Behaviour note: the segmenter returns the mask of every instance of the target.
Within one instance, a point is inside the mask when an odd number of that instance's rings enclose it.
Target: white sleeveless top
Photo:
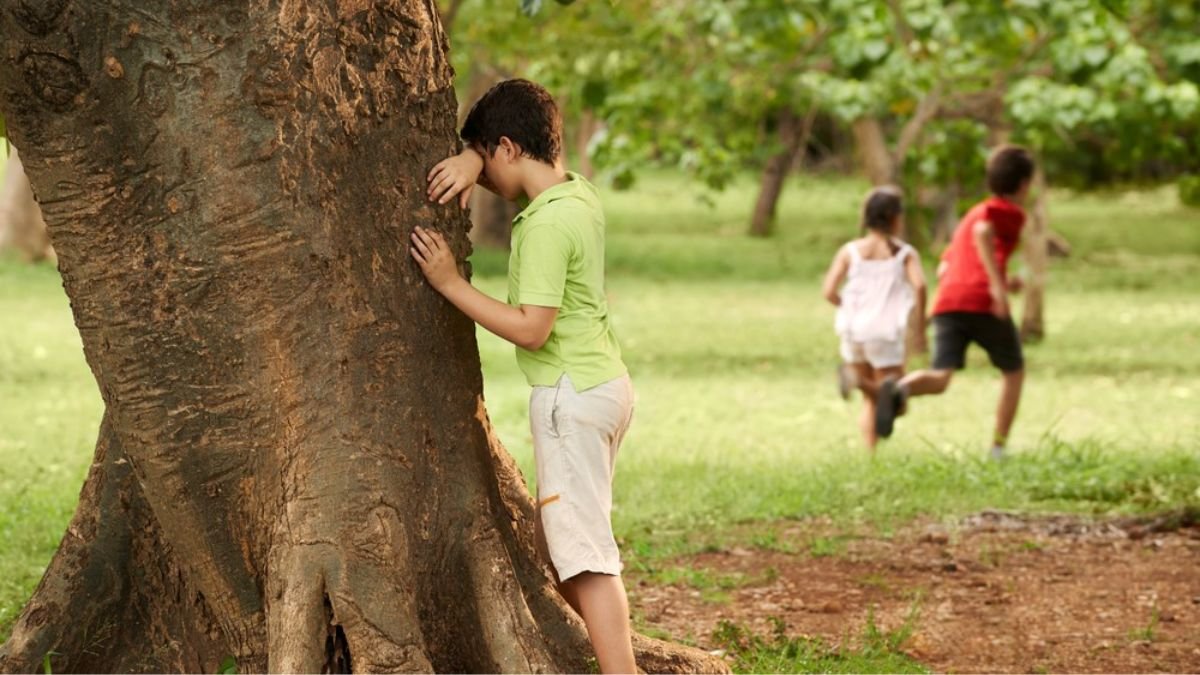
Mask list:
[[[846,245],[850,259],[847,280],[841,293],[841,304],[836,315],[836,332],[842,337],[853,342],[902,340],[905,336],[908,318],[914,302],[914,296],[905,271],[905,263],[908,257],[917,254],[912,247],[898,240],[892,240],[899,250],[889,259],[872,260],[863,258],[855,241]]]

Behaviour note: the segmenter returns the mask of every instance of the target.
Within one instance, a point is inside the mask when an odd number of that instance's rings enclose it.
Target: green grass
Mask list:
[[[0,264],[0,317],[4,318],[0,332],[0,543],[0,635],[4,635],[24,599],[31,593],[56,547],[73,512],[96,439],[102,407],[97,387],[84,361],[80,341],[55,269],[45,266],[24,266],[8,260]]]
[[[873,461],[861,449],[854,425],[859,406],[837,399],[832,376],[836,355],[832,310],[818,297],[819,278],[837,246],[856,232],[856,209],[866,186],[858,181],[809,177],[791,182],[780,207],[779,237],[763,242],[743,235],[754,187],[744,181],[706,207],[690,187],[668,174],[643,180],[637,192],[607,195],[612,313],[638,393],[635,423],[619,458],[613,523],[631,563],[727,544],[734,537],[752,536],[764,549],[810,551],[810,542],[779,541],[773,534],[736,524],[829,515],[837,524],[890,527],[919,516],[950,517],[984,508],[1097,513],[1152,511],[1200,502],[1200,466],[1195,442],[1200,426],[1200,234],[1196,215],[1178,206],[1174,190],[1081,196],[1055,192],[1050,206],[1053,226],[1072,242],[1074,257],[1054,263],[1047,309],[1047,340],[1028,349],[1029,379],[1007,464],[983,462],[998,380],[977,352],[948,395],[918,400]],[[0,542],[0,638],[42,573],[72,513],[95,439],[102,407],[54,269],[2,260],[0,272]],[[480,331],[489,412],[505,443],[531,480],[534,467],[526,414],[528,391],[508,345]],[[502,298],[505,255],[482,250],[473,259],[480,287]]]
[[[857,645],[830,645],[817,637],[789,636],[786,623],[771,616],[772,630],[769,635],[762,635],[737,624],[722,619],[713,635],[713,642],[722,647],[732,659],[733,672],[746,673],[927,673],[926,668],[903,652],[902,648],[914,631],[918,614],[915,607],[904,624],[892,630],[882,630],[875,622],[873,612],[869,612],[866,625]]]
[[[1145,625],[1129,630],[1128,637],[1130,641],[1154,642],[1157,636],[1157,631],[1160,619],[1160,613],[1157,607],[1153,607],[1150,618]]]

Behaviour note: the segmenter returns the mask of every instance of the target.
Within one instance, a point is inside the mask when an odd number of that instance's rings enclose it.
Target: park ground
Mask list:
[[[874,459],[861,448],[853,425],[858,405],[838,399],[832,379],[836,356],[832,309],[819,298],[819,279],[836,248],[856,231],[856,209],[866,185],[852,179],[795,177],[781,201],[777,238],[754,241],[743,234],[755,191],[749,178],[707,201],[680,177],[653,174],[625,193],[609,193],[609,286],[613,316],[638,393],[635,422],[617,465],[614,525],[623,548],[636,623],[645,632],[721,651],[741,671],[1199,671],[1200,652],[1200,530],[1195,523],[1200,490],[1200,213],[1182,208],[1172,187],[1088,194],[1052,192],[1050,222],[1073,246],[1071,258],[1053,261],[1046,311],[1047,339],[1028,348],[1029,381],[1007,463],[985,462],[997,381],[978,352],[946,397],[918,400]],[[55,270],[4,260],[0,270],[0,639],[37,583],[72,513],[92,452],[102,407]],[[488,409],[503,441],[532,479],[532,449],[526,418],[528,391],[505,343],[480,333]],[[482,250],[473,257],[477,284],[502,297],[505,255]]]

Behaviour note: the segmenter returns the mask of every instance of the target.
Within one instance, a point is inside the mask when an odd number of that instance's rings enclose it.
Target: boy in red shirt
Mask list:
[[[964,368],[966,348],[974,341],[986,351],[993,365],[1002,372],[1003,380],[991,453],[993,459],[1003,459],[1006,441],[1018,408],[1024,376],[1024,361],[1018,334],[1009,312],[1008,293],[1019,289],[1019,280],[1007,278],[1007,261],[1018,243],[1026,215],[1021,206],[1027,198],[1035,167],[1031,153],[1019,146],[1002,146],[991,153],[987,165],[987,184],[993,195],[970,210],[963,218],[938,268],[939,287],[932,320],[935,330],[934,356],[931,369],[913,372],[897,382],[891,379],[881,386],[877,399],[876,432],[885,439],[892,433],[895,417],[903,413],[908,397],[943,393],[949,385],[955,370]]]

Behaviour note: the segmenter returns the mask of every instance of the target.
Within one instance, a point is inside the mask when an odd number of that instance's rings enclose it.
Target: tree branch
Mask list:
[[[941,107],[941,99],[942,83],[938,82],[932,89],[919,103],[915,112],[902,129],[893,152],[893,161],[895,165],[899,165],[919,138],[925,127],[938,113]]]

